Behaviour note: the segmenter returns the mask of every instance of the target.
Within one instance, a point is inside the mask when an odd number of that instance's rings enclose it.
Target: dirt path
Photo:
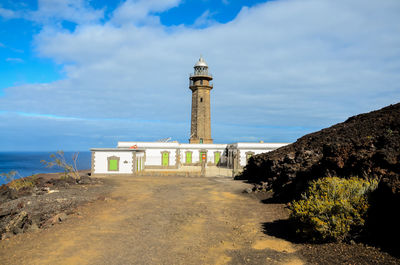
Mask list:
[[[64,223],[39,232],[19,235],[7,240],[0,242],[0,263],[5,264],[186,264],[302,264],[301,260],[296,254],[296,247],[289,242],[265,235],[262,231],[262,222],[272,222],[278,216],[284,217],[285,213],[281,205],[265,205],[240,193],[248,184],[233,181],[227,178],[138,177],[117,177],[113,180],[114,190],[104,201],[98,201],[78,209],[80,214],[74,215]]]

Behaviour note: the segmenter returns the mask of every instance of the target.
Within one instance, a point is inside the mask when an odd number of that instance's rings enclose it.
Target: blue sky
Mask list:
[[[190,115],[191,93],[188,87],[188,76],[200,54],[204,56],[215,78],[212,94],[212,136],[217,143],[244,141],[292,142],[303,135],[343,121],[349,116],[374,110],[400,101],[400,2],[396,0],[369,1],[359,0],[278,0],[272,1],[200,0],[122,0],[118,1],[96,0],[48,0],[30,1],[0,0],[0,151],[71,150],[86,150],[92,147],[114,147],[118,140],[152,141],[168,137],[186,143],[190,134]]]

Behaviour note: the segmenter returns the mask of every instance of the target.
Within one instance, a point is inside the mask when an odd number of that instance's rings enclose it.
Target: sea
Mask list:
[[[57,152],[0,152],[0,173],[7,173],[11,171],[17,171],[18,175],[14,178],[30,176],[34,174],[40,173],[44,173],[63,172],[61,168],[54,167],[52,168],[48,168],[40,162],[42,160],[49,161],[51,160],[50,155]],[[77,165],[78,170],[87,170],[91,168],[91,152],[87,151],[79,152],[78,156]],[[64,152],[64,156],[67,162],[70,163],[72,162],[72,157],[75,152]],[[0,185],[8,182],[5,178],[0,176]]]

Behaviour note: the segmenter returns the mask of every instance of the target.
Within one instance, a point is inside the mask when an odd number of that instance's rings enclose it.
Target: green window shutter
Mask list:
[[[162,166],[168,166],[169,164],[169,160],[168,162],[169,158],[169,153],[165,152],[164,154],[163,152],[162,159]]]
[[[217,164],[219,163],[220,157],[220,153],[218,152],[216,153],[215,154],[214,159],[214,163]]]
[[[192,153],[191,152],[187,152],[186,155],[186,163],[188,164],[192,163]]]
[[[114,159],[110,159],[109,162],[109,170],[112,171],[118,171],[118,160]]]

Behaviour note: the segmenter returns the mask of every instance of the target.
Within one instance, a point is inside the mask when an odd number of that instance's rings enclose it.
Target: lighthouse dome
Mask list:
[[[194,67],[208,67],[207,63],[205,61],[201,55],[198,61],[195,65]]]

